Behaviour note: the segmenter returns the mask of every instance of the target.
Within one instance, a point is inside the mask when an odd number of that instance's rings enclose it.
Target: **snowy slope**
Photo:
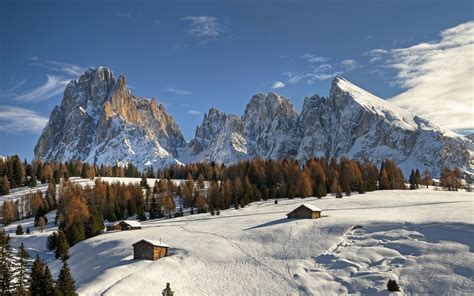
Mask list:
[[[406,175],[413,169],[429,169],[434,175],[439,176],[442,167],[457,167],[469,172],[473,171],[470,161],[470,148],[473,144],[470,140],[436,125],[373,95],[340,77],[336,77],[333,81],[329,97],[325,98],[317,96],[306,98],[299,119],[299,130],[301,141],[296,158],[303,161],[315,155],[330,157],[337,157],[346,156],[358,159],[369,159],[378,164],[387,157],[396,161]]]
[[[158,295],[168,281],[178,295],[312,295],[359,293],[368,294],[385,293],[388,278],[396,279],[404,291],[410,294],[469,294],[474,283],[474,234],[472,210],[474,206],[473,193],[439,192],[423,189],[415,191],[383,191],[337,199],[332,197],[282,200],[276,206],[272,201],[255,203],[243,209],[222,211],[220,216],[202,214],[173,219],[143,222],[143,230],[104,234],[80,243],[71,249],[70,265],[81,295],[135,295],[139,290],[141,295]],[[154,262],[133,260],[131,244],[141,239],[161,240],[171,246],[171,256]],[[284,214],[305,202],[323,209],[322,218],[314,220],[288,220]],[[60,263],[54,260],[50,265],[55,273],[59,271]],[[18,239],[13,234],[13,241],[18,245],[22,239],[28,245],[29,238]],[[41,234],[33,233],[36,243]]]

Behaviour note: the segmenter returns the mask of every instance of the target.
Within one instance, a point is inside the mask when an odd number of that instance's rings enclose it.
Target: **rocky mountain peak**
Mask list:
[[[215,108],[210,108],[189,144],[185,141],[177,124],[156,99],[145,99],[134,96],[127,88],[125,76],[120,75],[116,81],[111,70],[103,67],[89,69],[81,76],[67,85],[61,105],[54,108],[49,121],[35,147],[35,155],[38,159],[61,161],[76,159],[98,164],[133,163],[143,170],[151,166],[156,168],[182,162],[214,161],[220,163],[229,163],[256,157],[275,159],[294,158],[303,163],[314,156],[337,157],[345,156],[360,159],[369,159],[377,163],[387,158],[395,160],[406,173],[415,168],[422,170],[427,168],[438,177],[442,166],[455,167],[472,172],[469,149],[474,151],[472,141],[441,128],[426,120],[399,108],[340,77],[334,77],[328,97],[313,96],[305,98],[302,110],[299,115],[290,100],[273,92],[255,94],[249,101],[242,116],[224,113]]]
[[[40,159],[61,161],[76,159],[98,164],[106,163],[111,164],[118,162],[124,164],[130,161],[142,169],[151,166],[156,168],[175,163],[178,155],[187,145],[177,125],[161,104],[158,107],[155,99],[150,100],[136,97],[127,89],[125,77],[121,74],[116,82],[113,73],[109,68],[102,67],[88,69],[76,80],[70,82],[66,88],[61,105],[53,110],[49,121],[38,141],[35,150],[35,157]]]

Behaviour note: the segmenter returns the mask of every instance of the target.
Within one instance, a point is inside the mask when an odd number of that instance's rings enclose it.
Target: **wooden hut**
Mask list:
[[[137,221],[129,220],[122,220],[122,221],[111,223],[106,224],[106,230],[109,231],[119,231],[132,230],[136,230],[141,229],[141,223]]]
[[[159,241],[150,240],[146,239],[142,239],[132,245],[134,249],[134,260],[144,259],[147,260],[157,260],[168,255],[169,246]]]
[[[290,219],[294,218],[311,219],[316,219],[321,217],[321,212],[323,211],[319,208],[313,205],[309,204],[303,204],[298,207],[286,215]]]

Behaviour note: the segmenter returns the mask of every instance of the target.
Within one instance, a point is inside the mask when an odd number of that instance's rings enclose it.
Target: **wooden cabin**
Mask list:
[[[321,217],[321,212],[323,211],[319,208],[313,205],[309,204],[303,204],[298,207],[286,215],[290,219],[296,218],[305,219],[316,219]]]
[[[122,220],[122,221],[111,223],[106,224],[106,230],[109,231],[118,231],[133,230],[137,230],[142,228],[140,222],[131,220]]]
[[[167,256],[168,252],[169,246],[159,241],[150,240],[146,239],[142,239],[132,245],[134,249],[134,260],[138,260],[142,259],[147,260],[152,260],[154,261]]]

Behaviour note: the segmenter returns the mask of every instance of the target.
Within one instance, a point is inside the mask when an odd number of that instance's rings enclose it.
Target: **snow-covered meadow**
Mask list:
[[[387,279],[396,279],[406,294],[469,294],[474,286],[474,194],[464,192],[447,192],[421,189],[416,191],[381,191],[336,199],[332,197],[282,200],[277,205],[270,201],[257,202],[238,210],[231,209],[221,212],[220,216],[202,214],[172,219],[145,221],[142,230],[108,233],[84,241],[71,248],[69,261],[80,295],[160,295],[167,281],[178,295],[302,295],[362,293],[367,294],[386,294]],[[132,244],[143,238],[161,240],[171,246],[170,256],[156,261],[134,261]],[[22,240],[27,247],[31,247],[50,259],[44,245],[46,236],[52,229],[42,233],[35,231],[30,235],[18,237],[12,234],[12,243],[15,248]],[[313,220],[286,219],[285,214],[303,203],[313,204],[323,209],[322,218]],[[49,264],[55,274],[59,271],[60,263],[52,259]],[[12,225],[8,228],[12,230],[17,226]]]

